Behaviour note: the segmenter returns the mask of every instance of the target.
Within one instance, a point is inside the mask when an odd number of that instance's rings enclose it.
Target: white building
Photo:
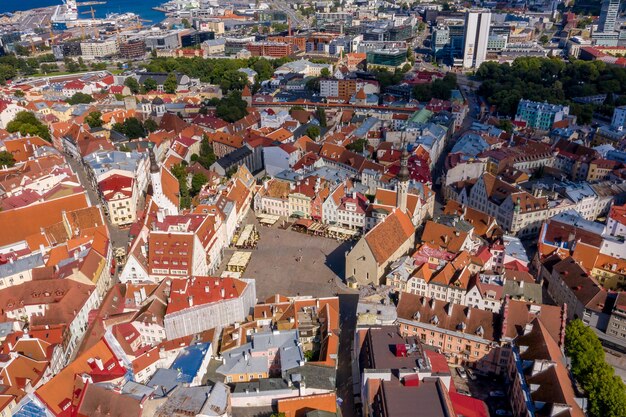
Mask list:
[[[611,125],[616,129],[621,130],[626,126],[626,106],[619,106],[621,107],[616,107],[614,111]]]
[[[463,53],[463,68],[478,68],[486,59],[487,48],[489,37],[489,32],[491,20],[491,13],[486,10],[470,10],[466,16],[465,43]]]

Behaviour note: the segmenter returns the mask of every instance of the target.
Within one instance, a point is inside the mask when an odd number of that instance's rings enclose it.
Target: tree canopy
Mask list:
[[[82,104],[88,104],[92,102],[93,102],[93,98],[91,95],[80,92],[76,92],[76,93],[72,95],[73,96],[66,100],[67,103],[71,105]]]
[[[124,85],[128,87],[130,90],[132,94],[137,94],[141,91],[141,87],[136,79],[132,77],[127,77],[124,82]]]
[[[177,89],[178,86],[177,79],[176,75],[173,73],[169,73],[163,85],[163,89],[166,93],[171,94],[175,93]]]
[[[577,115],[580,123],[590,123],[594,109],[592,105],[584,105],[573,103],[572,98],[610,93],[621,95],[626,94],[626,69],[610,65],[600,61],[579,61],[567,62],[552,58],[522,57],[516,59],[513,64],[489,62],[483,63],[477,71],[476,76],[483,81],[478,93],[487,99],[490,104],[495,105],[500,114],[514,116],[520,99],[570,105],[570,113]]]
[[[233,91],[227,96],[219,100],[216,105],[216,116],[227,122],[234,122],[239,120],[247,115],[247,102],[241,98],[241,93],[237,91]]]
[[[437,79],[431,83],[419,84],[414,87],[413,92],[413,97],[419,101],[429,101],[434,98],[445,100],[450,99],[452,90],[457,89],[457,80],[456,75],[452,73],[448,73],[441,79]]]
[[[254,57],[247,59],[204,59],[200,57],[186,58],[168,58],[160,57],[152,59],[150,63],[146,66],[148,72],[163,72],[170,73],[175,71],[187,75],[192,78],[199,78],[201,82],[219,85],[226,92],[233,90],[241,90],[247,82],[247,75],[237,70],[244,68],[251,68],[257,72],[259,81],[268,80],[272,75],[274,70],[285,63],[291,60],[290,58],[283,58],[270,61],[264,58]]]
[[[104,124],[101,118],[102,114],[100,111],[93,111],[95,112],[90,112],[85,118],[85,122],[92,128],[100,127]]]
[[[601,343],[593,330],[585,325],[579,318],[568,324],[566,329],[565,346],[566,354],[571,360],[571,372],[584,389],[589,399],[588,413],[592,417],[618,417],[626,415],[626,387],[621,379],[614,374],[614,370],[605,360]]]
[[[11,153],[6,151],[0,151],[0,167],[9,167],[9,168],[14,166],[16,161]]]
[[[313,139],[315,139],[319,137],[321,132],[319,127],[315,125],[312,125],[308,126],[305,132],[305,135]]]
[[[136,118],[132,117],[127,119],[122,123],[117,123],[113,125],[113,129],[123,134],[130,139],[134,139],[146,136],[146,131],[143,124]]]
[[[200,145],[200,150],[199,155],[197,154],[192,155],[191,158],[192,162],[197,162],[205,168],[209,170],[211,166],[217,159],[212,146],[209,141],[207,136],[204,135]]]
[[[14,119],[6,125],[6,130],[11,133],[20,132],[21,135],[26,136],[38,136],[51,143],[51,137],[49,128],[36,118],[32,112],[26,111],[22,111],[17,113]]]

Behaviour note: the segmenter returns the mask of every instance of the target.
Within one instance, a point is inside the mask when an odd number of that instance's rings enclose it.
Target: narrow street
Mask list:
[[[97,206],[101,207],[101,202],[97,192],[88,177],[85,166],[80,162],[71,157],[66,155],[66,159],[71,168],[78,176],[80,182],[87,192],[89,200],[92,206]],[[111,224],[109,218],[103,213],[104,218],[110,237],[113,250],[120,247],[126,249],[129,239],[129,228],[121,229]]]
[[[342,399],[341,409],[343,417],[354,417],[358,415],[355,408],[353,392],[353,385],[361,382],[353,380],[352,359],[352,354],[354,335],[356,327],[356,313],[359,296],[358,294],[339,294],[340,310],[340,336],[338,358],[338,364],[336,378],[337,396]]]

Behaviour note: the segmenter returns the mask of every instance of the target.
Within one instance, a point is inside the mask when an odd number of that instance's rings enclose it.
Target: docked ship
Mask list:
[[[76,0],[63,0],[63,4],[57,6],[51,18],[53,28],[61,30],[65,29],[78,19],[78,8]]]

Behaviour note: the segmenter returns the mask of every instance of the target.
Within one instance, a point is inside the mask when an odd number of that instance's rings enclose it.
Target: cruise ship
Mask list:
[[[77,4],[76,0],[63,0],[63,4],[57,6],[54,13],[51,18],[53,26],[60,29],[66,28],[68,23],[76,21],[78,18],[78,11]]]

